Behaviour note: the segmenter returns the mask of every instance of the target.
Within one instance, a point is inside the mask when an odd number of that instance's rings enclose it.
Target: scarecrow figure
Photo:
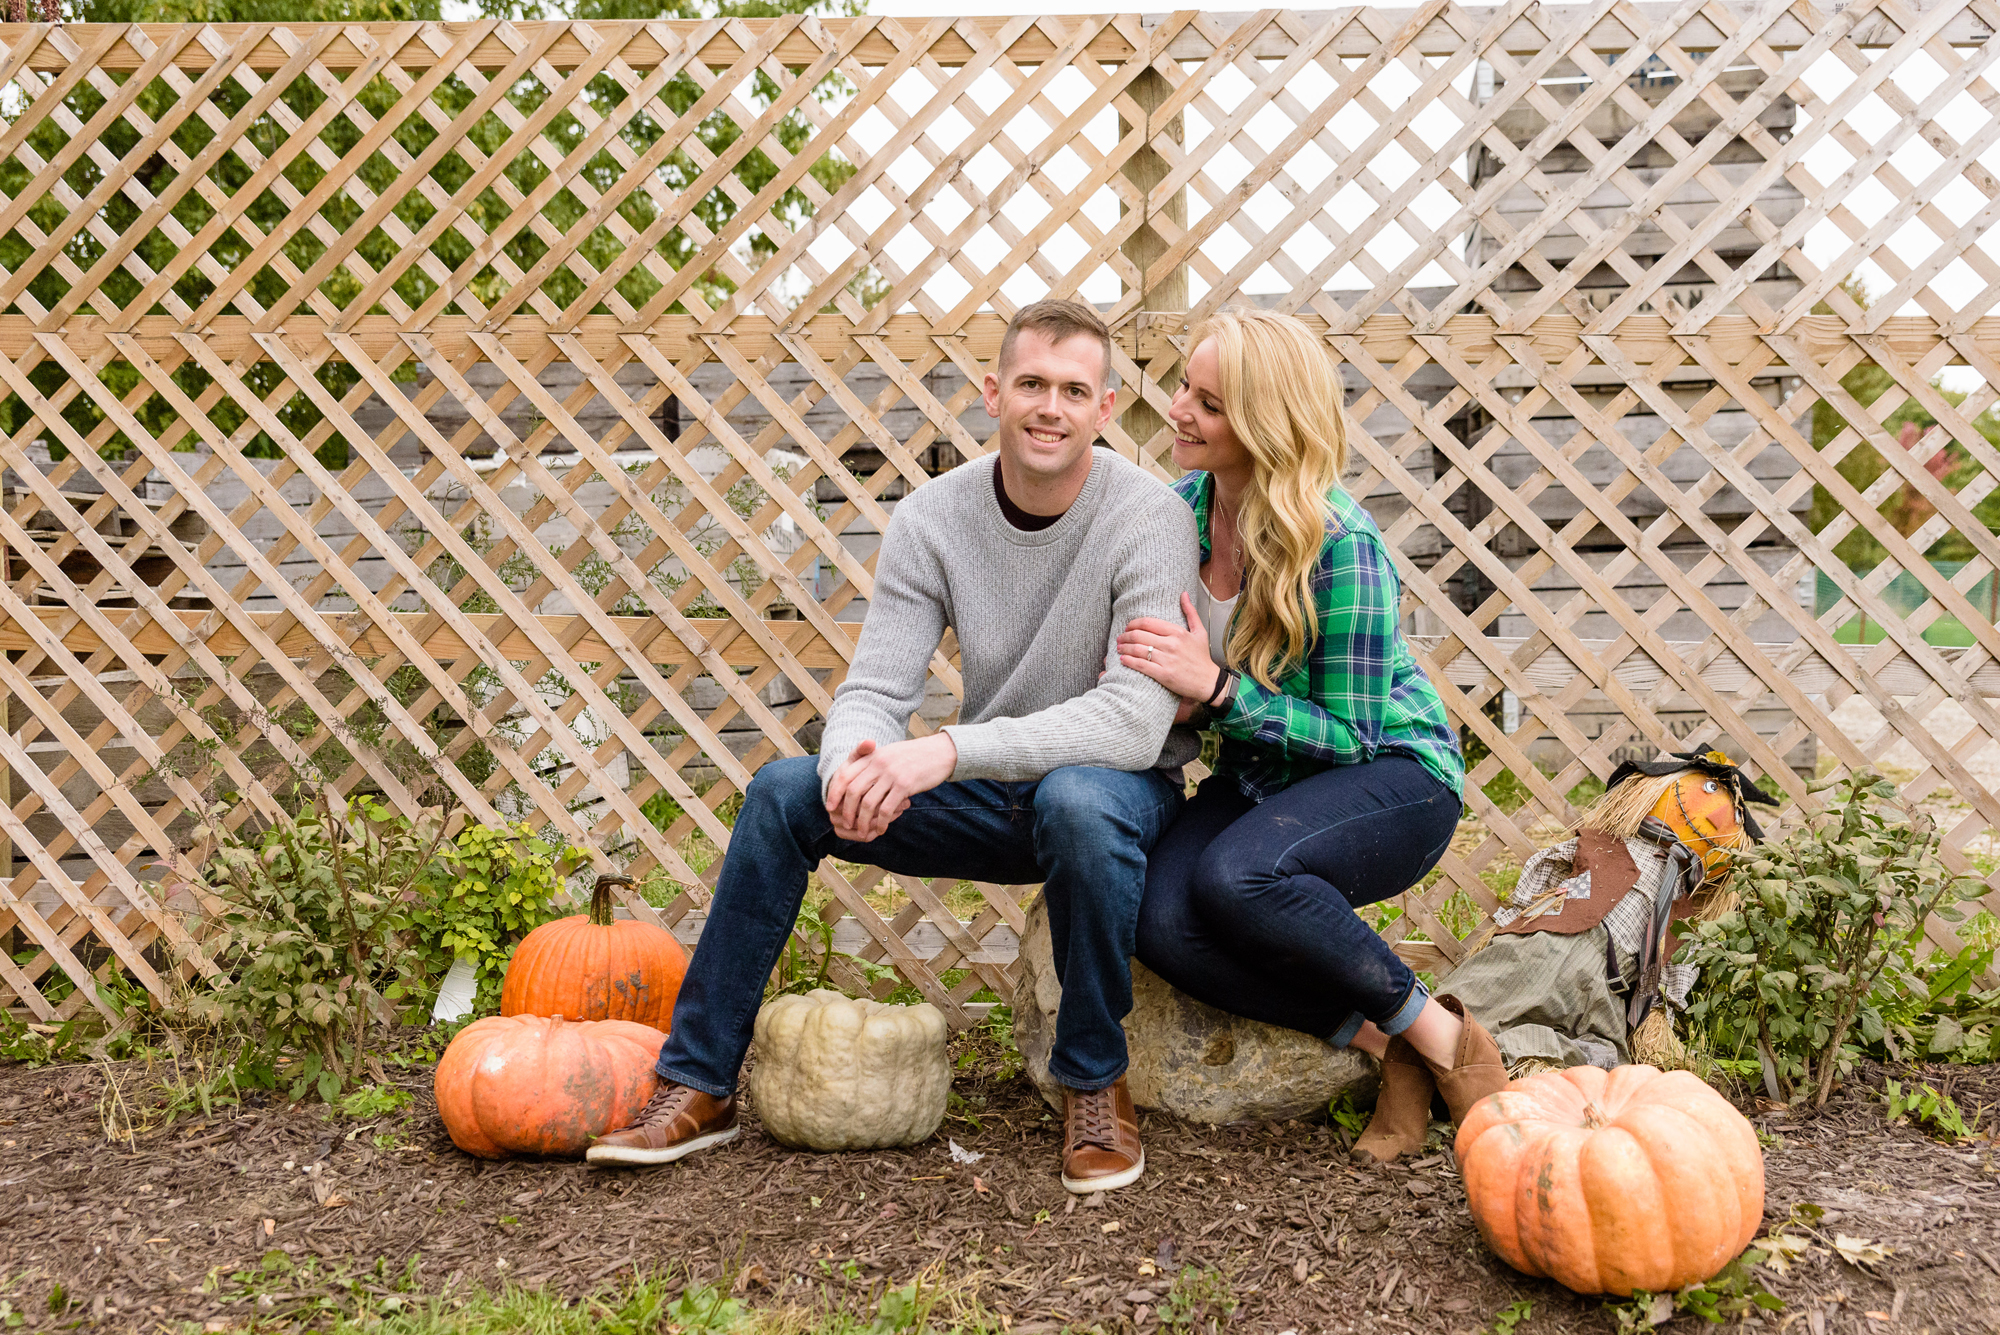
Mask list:
[[[1443,984],[1494,1034],[1509,1071],[1518,1078],[1538,1070],[1662,1060],[1679,1052],[1667,1009],[1685,1010],[1695,970],[1672,962],[1671,926],[1680,919],[1720,917],[1737,902],[1728,885],[1734,853],[1763,836],[1747,804],[1778,805],[1720,751],[1679,753],[1660,761],[1621,763],[1603,796],[1577,821],[1574,837],[1530,856],[1516,885],[1496,910],[1490,931]]]

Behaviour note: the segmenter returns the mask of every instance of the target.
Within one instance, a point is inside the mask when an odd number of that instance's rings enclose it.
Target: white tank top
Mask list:
[[[1208,590],[1204,582],[1198,578],[1194,597],[1197,614],[1207,629],[1211,659],[1219,665],[1226,661],[1224,651],[1229,625],[1241,594],[1225,600],[1215,598]]]

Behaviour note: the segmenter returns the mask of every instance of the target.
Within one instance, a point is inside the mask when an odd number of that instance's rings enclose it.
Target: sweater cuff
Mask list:
[[[956,751],[956,763],[949,781],[959,782],[998,777],[1006,761],[1006,749],[996,730],[989,724],[952,724],[940,729],[951,739]]]
[[[818,779],[821,797],[824,802],[833,777],[851,753],[851,746],[847,751],[838,755],[822,750],[819,755],[816,767],[816,775]]]

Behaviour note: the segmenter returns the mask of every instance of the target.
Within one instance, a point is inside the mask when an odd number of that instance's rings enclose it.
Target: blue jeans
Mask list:
[[[656,1066],[661,1076],[721,1098],[733,1092],[770,973],[796,920],[811,870],[827,855],[906,875],[973,879],[1009,884],[1042,881],[1062,998],[1050,1067],[1056,1079],[1080,1091],[1108,1087],[1124,1073],[1128,1056],[1120,1022],[1131,1007],[1130,965],[1149,851],[1183,802],[1179,788],[1163,774],[1082,767],[1059,768],[1037,782],[951,782],[917,795],[881,838],[862,844],[836,838],[822,798],[815,756],[775,759],[760,769],[747,789],[708,918],[679,994],[669,1035]]]
[[[1182,991],[1230,1013],[1320,1036],[1338,1047],[1350,1043],[1365,1018],[1392,1036],[1410,1026],[1422,1010],[1429,994],[1405,963],[1354,910],[1409,889],[1439,861],[1455,831],[1461,810],[1460,800],[1412,758],[1388,755],[1369,763],[1334,767],[1257,804],[1222,775],[1206,780],[1153,851],[1139,927],[1138,959]]]

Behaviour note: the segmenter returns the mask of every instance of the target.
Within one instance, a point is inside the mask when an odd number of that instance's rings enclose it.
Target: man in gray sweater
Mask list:
[[[1092,444],[1112,413],[1109,334],[1093,309],[1051,300],[1025,307],[1010,324],[983,396],[997,422],[996,455],[969,462],[917,489],[898,505],[883,540],[868,612],[850,671],[836,692],[818,756],[773,760],[747,789],[703,935],[685,980],[657,1067],[664,1085],[631,1126],[599,1138],[586,1154],[592,1164],[663,1164],[738,1134],[735,1086],[767,979],[794,923],[813,867],[827,855],[914,876],[1043,883],[1062,997],[1050,1070],[1067,1088],[1062,1182],[1078,1194],[1125,1186],[1143,1173],[1144,1157],[1124,1075],[1128,1057],[1120,1021],[1132,1006],[1129,968],[1148,852],[1182,803],[1180,769],[1199,749],[1192,731],[1173,727],[1178,701],[1160,685],[1118,663],[1117,633],[1138,616],[1180,620],[1180,596],[1196,580],[1197,540],[1189,507],[1141,468]],[[959,724],[906,740],[907,725],[923,697],[931,658],[948,626],[959,638],[964,692]]]

